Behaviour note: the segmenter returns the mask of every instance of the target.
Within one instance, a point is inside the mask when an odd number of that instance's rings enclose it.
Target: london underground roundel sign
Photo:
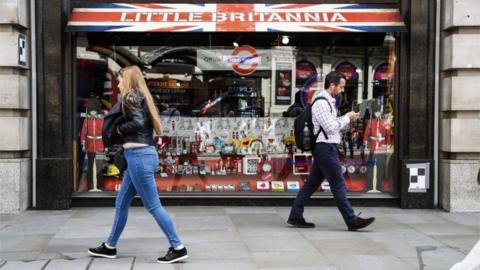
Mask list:
[[[233,50],[230,60],[232,69],[237,73],[241,75],[248,75],[253,73],[256,69],[260,60],[256,50],[252,47],[247,45],[243,45]]]

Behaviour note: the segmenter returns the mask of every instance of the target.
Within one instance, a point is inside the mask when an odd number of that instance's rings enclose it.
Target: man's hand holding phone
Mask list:
[[[360,113],[353,111],[349,112],[347,114],[348,118],[349,116],[350,122],[352,122],[357,121],[359,119],[360,115]]]

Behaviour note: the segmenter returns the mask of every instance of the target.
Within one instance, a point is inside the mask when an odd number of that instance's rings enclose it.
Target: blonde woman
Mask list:
[[[119,238],[126,224],[128,213],[128,209],[135,195],[139,194],[145,207],[153,217],[168,239],[170,247],[166,255],[157,259],[158,263],[172,263],[188,258],[187,251],[178,236],[171,218],[160,202],[155,183],[154,173],[158,163],[158,158],[153,139],[153,129],[158,135],[161,130],[159,115],[154,105],[153,99],[147,87],[141,71],[137,66],[128,66],[121,70],[118,78],[119,82],[118,86],[121,92],[121,106],[125,118],[124,122],[117,127],[117,131],[123,140],[124,154],[128,164],[121,187],[115,202],[115,215],[111,233],[107,240],[98,247],[89,249],[89,254],[100,257],[109,258],[116,258],[116,246]]]

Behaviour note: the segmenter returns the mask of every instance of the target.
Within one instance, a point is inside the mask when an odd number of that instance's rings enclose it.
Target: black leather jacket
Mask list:
[[[150,145],[154,145],[153,134],[153,127],[145,98],[141,92],[137,90],[133,90],[123,97],[122,101],[124,105],[123,108],[126,120],[126,121],[117,127],[123,138],[123,143],[133,142],[136,143],[141,143]]]

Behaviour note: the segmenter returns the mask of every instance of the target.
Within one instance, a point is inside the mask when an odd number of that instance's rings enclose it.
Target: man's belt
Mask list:
[[[102,139],[102,136],[86,136],[88,140],[89,139],[96,139],[94,140],[98,139]]]

